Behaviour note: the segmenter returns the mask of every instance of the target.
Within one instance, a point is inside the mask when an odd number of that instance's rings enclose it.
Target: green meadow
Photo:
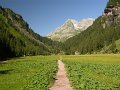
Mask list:
[[[120,90],[120,55],[84,55],[82,56],[68,56],[70,57],[65,56],[63,57],[64,59],[64,63],[65,63],[68,74],[68,76],[72,85],[74,89],[75,90]]]
[[[48,90],[48,89],[53,82],[56,74],[57,68],[57,61],[56,56],[32,56],[30,57],[26,57],[16,58],[9,60],[6,62],[1,62],[0,65],[0,90]]]
[[[118,54],[114,55],[112,54],[110,55],[77,55],[79,56],[71,55],[65,55],[59,56],[61,55],[55,56],[31,56],[16,58],[11,59],[5,62],[1,62],[0,65],[0,90],[48,90],[53,84],[55,80],[56,73],[58,69],[57,64],[57,60],[60,59],[64,62],[66,70],[67,70],[68,77],[70,81],[71,85],[74,89],[75,90],[120,90],[120,55]]]

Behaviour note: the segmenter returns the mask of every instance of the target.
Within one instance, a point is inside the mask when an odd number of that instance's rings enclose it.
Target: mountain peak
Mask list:
[[[74,19],[68,19],[66,22],[78,23],[79,22]]]
[[[92,25],[95,19],[89,18],[85,19],[83,19],[79,22],[74,19],[68,19],[67,22],[66,20],[64,24],[59,27],[54,31],[48,34],[47,37],[52,39],[53,40],[60,41],[64,41],[71,37],[75,36],[76,35],[82,31],[87,29],[88,27]]]

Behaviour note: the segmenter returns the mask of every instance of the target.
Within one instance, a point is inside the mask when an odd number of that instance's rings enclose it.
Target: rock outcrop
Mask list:
[[[120,5],[117,1],[115,5],[110,4],[112,5],[107,5],[107,7],[106,7],[102,16],[103,17],[101,21],[101,22],[103,25],[102,24],[103,28],[107,28],[106,27],[111,25],[112,24],[118,24],[120,20]]]

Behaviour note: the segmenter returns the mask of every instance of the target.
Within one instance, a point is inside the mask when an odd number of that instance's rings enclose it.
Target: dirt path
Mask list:
[[[58,70],[55,83],[54,84],[49,90],[73,90],[71,86],[70,85],[69,78],[68,80],[67,74],[64,67],[64,63],[60,60],[58,60]]]

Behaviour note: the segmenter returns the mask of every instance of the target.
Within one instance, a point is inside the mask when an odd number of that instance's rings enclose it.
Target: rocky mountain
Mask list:
[[[26,21],[23,20],[22,16],[19,16],[21,15],[15,13],[11,10],[7,8],[0,7],[0,59],[2,58],[11,57],[27,55],[47,55],[53,53],[55,53],[59,51],[62,45],[58,42],[52,41],[52,40],[45,37],[43,37],[34,32],[30,27],[29,29],[29,26]]]
[[[106,6],[104,11],[103,15],[99,17],[94,21],[93,25],[88,28],[84,31],[77,35],[68,39],[65,43],[66,48],[66,52],[68,52],[70,54],[75,54],[75,52],[79,52],[79,54],[85,54],[89,53],[87,54],[98,53],[119,53],[120,51],[119,47],[118,49],[118,44],[116,44],[117,40],[119,40],[120,38],[120,0],[109,0],[109,1]]]
[[[58,41],[62,41],[62,42],[67,40],[67,39],[76,35],[82,31],[86,30],[87,28],[93,24],[94,20],[95,19],[89,18],[88,19],[84,19],[79,22],[73,19],[68,19],[63,25],[59,27],[54,31],[48,34],[47,37],[52,39],[53,40]]]

